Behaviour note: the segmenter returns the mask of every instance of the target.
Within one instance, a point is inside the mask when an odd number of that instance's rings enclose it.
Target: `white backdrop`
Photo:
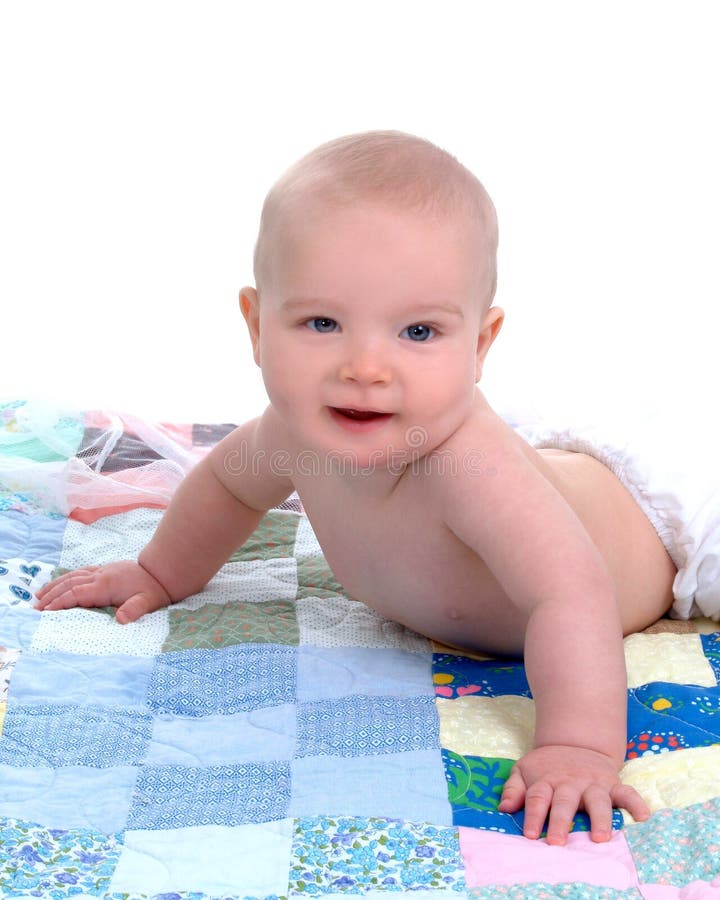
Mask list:
[[[486,368],[485,391],[501,407],[567,414],[592,407],[665,403],[669,391],[714,402],[718,367],[710,365],[720,292],[718,268],[720,193],[718,120],[719,41],[714,2],[553,2],[418,0],[203,2],[26,2],[0,4],[0,287],[2,350],[0,397],[36,396],[81,406],[113,407],[164,419],[240,421],[262,410],[265,400],[237,304],[238,288],[251,281],[251,254],[263,193],[288,164],[317,144],[340,134],[372,128],[398,128],[426,136],[453,152],[484,181],[498,208],[501,234],[499,302],[507,311],[506,326]]]

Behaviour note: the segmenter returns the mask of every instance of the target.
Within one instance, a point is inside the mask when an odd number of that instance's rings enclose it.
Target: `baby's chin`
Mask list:
[[[298,475],[308,477],[332,476],[349,477],[369,477],[382,474],[401,476],[412,457],[409,452],[398,452],[394,447],[384,447],[378,444],[365,448],[338,441],[321,446],[317,443],[304,445],[292,462],[294,468]]]

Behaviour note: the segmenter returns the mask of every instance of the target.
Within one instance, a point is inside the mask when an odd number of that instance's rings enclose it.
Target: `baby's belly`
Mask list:
[[[348,594],[364,603],[386,618],[400,623],[413,630],[446,645],[492,654],[522,656],[527,616],[512,604],[488,568],[479,557],[456,540],[449,548],[447,536],[438,535],[436,541],[429,541],[425,547],[395,547],[393,553],[394,565],[383,564],[376,571],[364,556],[365,565],[339,565],[326,550],[328,562]],[[416,571],[411,563],[416,559],[423,561]],[[434,551],[441,546],[443,550],[434,558]]]

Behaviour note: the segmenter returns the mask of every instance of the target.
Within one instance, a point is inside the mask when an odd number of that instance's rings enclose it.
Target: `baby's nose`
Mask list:
[[[345,382],[354,382],[366,384],[388,384],[392,377],[390,366],[385,356],[369,348],[362,348],[348,355],[341,365],[340,372],[340,379]]]

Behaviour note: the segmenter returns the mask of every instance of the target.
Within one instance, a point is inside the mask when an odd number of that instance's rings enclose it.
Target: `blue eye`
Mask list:
[[[318,317],[307,321],[306,325],[313,330],[319,333],[331,333],[337,328],[337,322],[333,319],[325,317]]]
[[[416,342],[423,342],[428,340],[436,331],[430,326],[419,323],[410,326],[403,331],[402,334],[406,334],[409,339]]]

